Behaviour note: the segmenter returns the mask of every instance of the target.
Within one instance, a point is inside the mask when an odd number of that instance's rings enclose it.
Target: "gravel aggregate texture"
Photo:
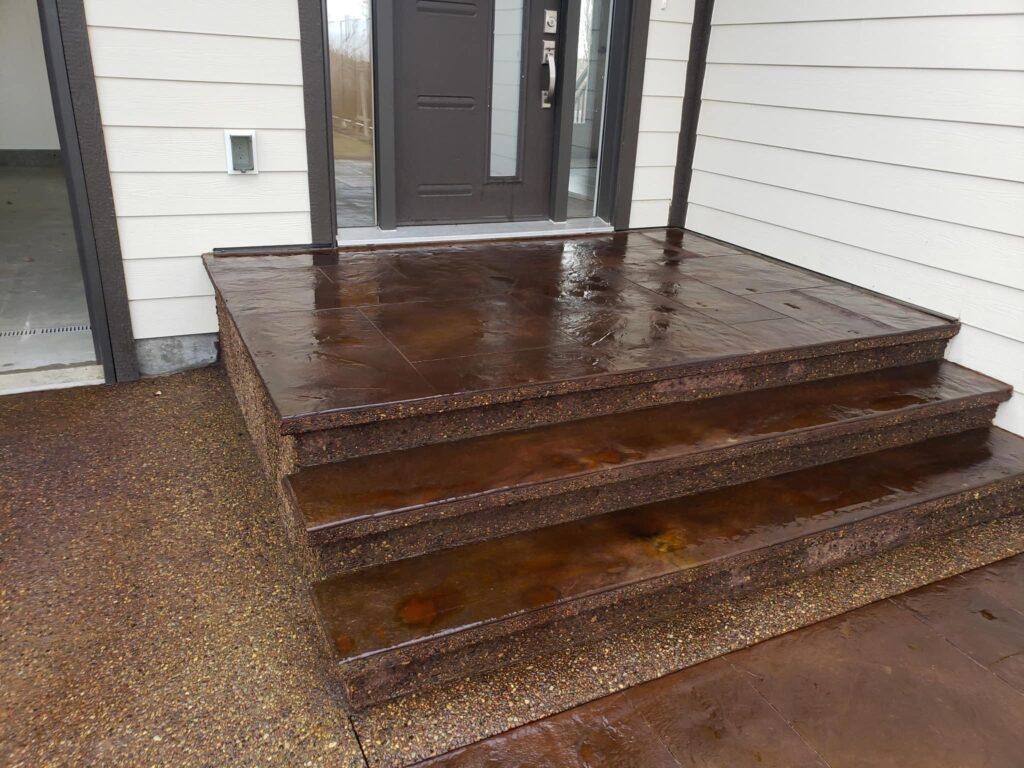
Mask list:
[[[136,383],[0,397],[0,765],[12,768],[54,766],[363,766],[360,749],[346,717],[335,705],[325,667],[327,655],[308,593],[308,575],[284,531],[278,498],[255,455],[225,375],[218,367]]]

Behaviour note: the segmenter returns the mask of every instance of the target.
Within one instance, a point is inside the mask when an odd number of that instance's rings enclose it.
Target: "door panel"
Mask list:
[[[404,0],[395,4],[394,20],[395,60],[396,203],[398,224],[491,221],[547,218],[549,214],[555,108],[541,108],[541,90],[549,72],[542,60],[543,41],[556,36],[543,34],[544,10],[558,8],[558,0]],[[516,43],[522,44],[518,112],[509,61]],[[509,22],[517,18],[519,4],[524,22],[521,40],[516,40]],[[501,122],[492,134],[492,74],[499,79],[493,107]],[[495,42],[495,13],[498,12],[498,36]],[[495,52],[500,70],[492,73]],[[496,154],[503,155],[492,163],[492,140]],[[492,166],[503,178],[491,178]]]

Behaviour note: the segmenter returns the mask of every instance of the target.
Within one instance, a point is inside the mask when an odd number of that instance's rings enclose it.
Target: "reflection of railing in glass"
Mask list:
[[[574,112],[574,124],[580,125],[585,123],[587,118],[587,90],[589,86],[589,60],[579,60],[577,63],[577,71],[575,87]]]
[[[594,215],[598,180],[599,161],[603,129],[604,104],[608,46],[612,0],[582,0],[577,53],[577,74],[575,84],[571,156],[570,161],[568,212],[569,217],[588,217]]]
[[[370,10],[369,0],[327,0],[327,25],[331,90],[331,103],[338,227],[371,226],[376,223],[374,192],[374,126]]]
[[[490,177],[514,177],[518,170],[519,135],[522,65],[522,40],[524,5],[523,0],[495,0],[492,54],[492,78],[490,116],[490,150],[489,173]]]

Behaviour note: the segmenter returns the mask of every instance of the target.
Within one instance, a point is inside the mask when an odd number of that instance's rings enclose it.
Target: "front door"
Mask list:
[[[394,68],[396,217],[398,225],[546,219],[550,216],[553,152],[555,131],[555,94],[558,88],[560,0],[402,0],[394,4]]]

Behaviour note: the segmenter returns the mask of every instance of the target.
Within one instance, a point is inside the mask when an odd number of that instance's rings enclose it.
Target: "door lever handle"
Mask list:
[[[548,78],[547,89],[542,91],[542,108],[551,108],[553,105],[552,99],[554,98],[557,88],[557,75],[556,54],[555,41],[544,41],[543,58],[543,64],[548,67]]]

